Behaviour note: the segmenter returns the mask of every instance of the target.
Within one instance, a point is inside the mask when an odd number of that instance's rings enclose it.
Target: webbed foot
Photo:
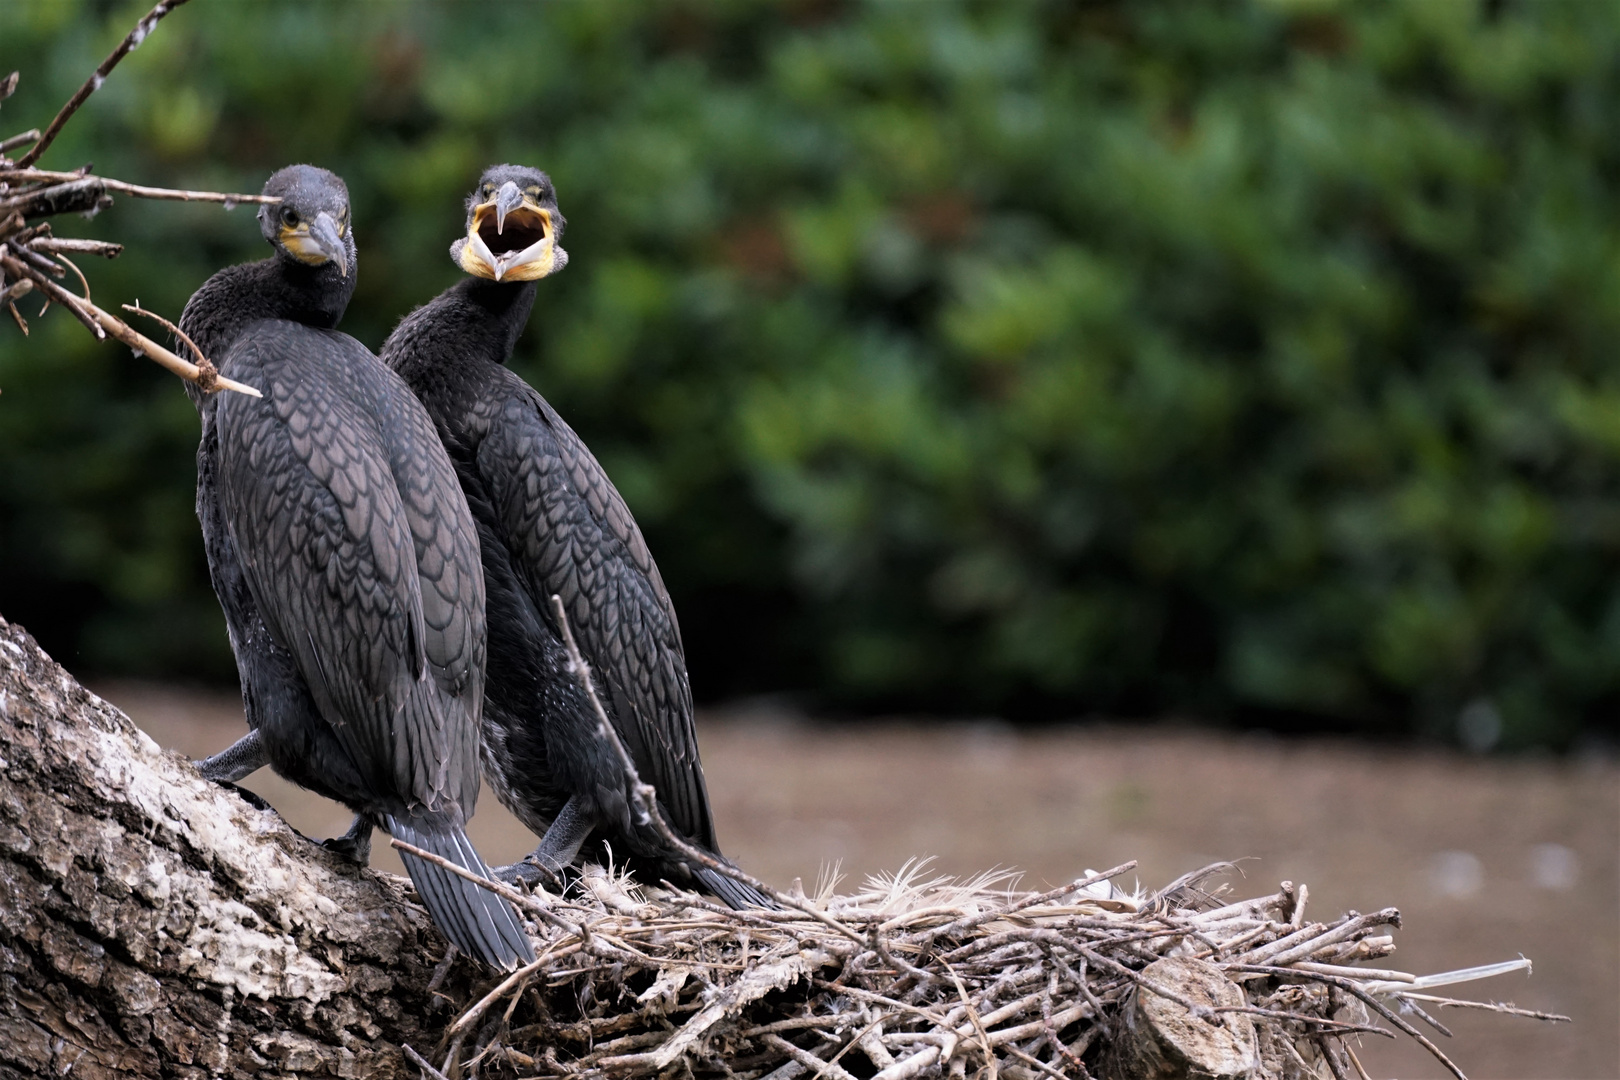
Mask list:
[[[564,875],[594,827],[595,818],[578,797],[570,797],[547,830],[539,846],[521,861],[492,871],[497,878],[509,884],[531,889],[543,883],[560,893],[566,885]]]
[[[555,892],[561,892],[565,884],[560,868],[553,868],[543,864],[532,854],[517,862],[492,869],[491,873],[499,880],[509,885],[529,891],[541,886]]]

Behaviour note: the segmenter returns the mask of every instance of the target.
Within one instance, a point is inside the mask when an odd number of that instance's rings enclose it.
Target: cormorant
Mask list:
[[[264,397],[192,394],[201,414],[197,504],[210,570],[236,656],[250,734],[199,766],[208,778],[233,783],[267,762],[285,778],[349,806],[359,815],[348,835],[327,845],[365,863],[373,825],[487,878],[489,872],[464,833],[479,790],[478,731],[486,654],[483,586],[473,522],[432,423],[404,383],[357,340],[334,330],[354,289],[356,261],[346,186],[331,172],[298,164],[273,174],[263,192],[282,201],[262,206],[258,218],[273,257],[218,271],[189,299],[180,327],[224,374],[257,387]],[[404,853],[403,860],[435,924],[456,946],[498,968],[511,969],[535,956],[516,913],[505,900],[439,866]]]
[[[466,234],[452,245],[451,256],[469,276],[405,318],[379,353],[418,395],[439,429],[477,523],[488,595],[490,658],[483,724],[484,773],[502,802],[543,841],[527,859],[495,873],[530,885],[572,863],[586,844],[609,843],[615,856],[674,880],[696,884],[735,907],[768,904],[756,891],[708,868],[690,865],[633,811],[628,776],[570,669],[550,598],[559,595],[604,705],[642,780],[654,786],[663,816],[672,828],[716,857],[719,851],[699,756],[682,642],[671,599],[633,516],[592,453],[538,392],[506,367],[535,300],[536,282],[568,263],[558,241],[565,226],[549,177],[535,169],[506,165],[489,168],[467,201]]]

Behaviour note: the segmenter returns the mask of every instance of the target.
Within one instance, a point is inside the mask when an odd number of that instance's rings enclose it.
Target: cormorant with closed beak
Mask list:
[[[211,575],[237,660],[250,734],[200,765],[210,779],[234,782],[267,762],[285,778],[352,807],[358,815],[349,835],[329,845],[365,862],[373,824],[479,875],[490,875],[464,833],[479,790],[479,721],[486,655],[483,588],[473,521],[432,423],[402,381],[359,342],[334,330],[354,289],[356,262],[346,186],[331,172],[299,164],[273,174],[263,192],[281,200],[259,210],[261,231],[274,250],[271,258],[218,271],[190,298],[180,328],[228,376],[261,390],[263,397],[192,394],[201,414],[197,503]],[[505,900],[437,865],[404,853],[403,860],[434,922],[461,950],[509,970],[535,956],[515,912]]]
[[[570,669],[550,598],[559,595],[608,715],[643,781],[655,787],[662,815],[675,831],[717,857],[719,850],[697,747],[690,690],[676,613],[643,537],[625,503],[587,447],[538,392],[505,366],[534,304],[537,281],[567,265],[559,241],[565,223],[548,176],[535,169],[505,165],[488,169],[467,202],[466,233],[450,248],[453,259],[469,276],[403,320],[379,353],[419,396],[438,428],[477,521],[487,588],[490,649],[483,746],[486,776],[500,800],[543,841],[525,861],[495,872],[509,880],[535,881],[572,863],[586,845],[610,844],[613,855],[662,876],[700,886],[735,907],[768,903],[756,891],[706,867],[691,865],[634,812],[627,773]]]

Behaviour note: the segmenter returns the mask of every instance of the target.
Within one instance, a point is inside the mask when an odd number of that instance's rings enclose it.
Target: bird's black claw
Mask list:
[[[318,840],[319,844],[331,852],[355,863],[365,866],[371,864],[371,823],[362,828],[357,825],[341,836],[335,836],[325,840]]]
[[[360,865],[368,865],[370,854],[370,837],[362,841],[346,835],[318,841],[321,847]]]
[[[218,785],[233,792],[257,810],[273,810],[272,806],[266,800],[256,793],[229,781],[223,780],[214,780]]]
[[[319,845],[362,866],[369,864],[374,823],[367,815],[359,814],[355,819],[349,830],[343,835],[319,841]]]

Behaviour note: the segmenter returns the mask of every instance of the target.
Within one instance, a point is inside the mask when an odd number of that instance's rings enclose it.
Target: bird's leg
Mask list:
[[[372,833],[376,823],[370,815],[363,813],[358,813],[346,834],[319,842],[322,846],[328,850],[345,857],[363,866],[369,864],[372,837]]]
[[[268,755],[258,731],[254,730],[223,751],[195,763],[204,778],[216,782],[233,784],[268,763]]]
[[[595,816],[585,809],[578,796],[573,796],[567,802],[547,830],[538,847],[521,861],[492,871],[496,877],[509,884],[522,884],[532,888],[546,878],[560,884],[562,871],[572,863],[595,826]]]

